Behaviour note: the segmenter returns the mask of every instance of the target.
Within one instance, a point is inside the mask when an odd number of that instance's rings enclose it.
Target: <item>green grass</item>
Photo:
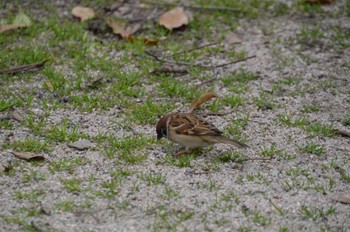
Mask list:
[[[33,152],[37,153],[42,152],[48,152],[52,151],[52,147],[46,142],[38,139],[34,139],[28,137],[23,140],[19,141],[15,141],[11,143],[3,145],[4,149],[13,149],[14,151],[27,152]]]
[[[80,192],[81,190],[80,183],[82,182],[78,179],[76,178],[72,178],[70,179],[61,179],[61,181],[65,188],[70,192]]]
[[[10,109],[17,106],[21,106],[22,104],[20,103],[22,102],[17,99],[1,99],[0,102],[0,112],[9,110]]]
[[[195,160],[196,159],[196,155],[192,152],[192,153],[185,155],[184,155],[177,157],[172,156],[174,155],[169,155],[165,157],[162,163],[169,164],[167,165],[175,166],[180,168],[191,167],[191,161]]]
[[[300,151],[307,153],[313,154],[319,156],[325,153],[325,147],[322,145],[321,145],[314,143],[310,142],[306,142],[305,146],[299,147]]]
[[[74,172],[74,169],[77,167],[83,166],[85,164],[89,162],[90,162],[90,160],[84,157],[76,157],[74,158],[63,158],[51,161],[49,165],[49,169],[52,173],[65,171],[70,172]]]
[[[314,122],[316,123],[311,123],[311,124],[307,126],[306,131],[308,134],[313,135],[319,135],[323,136],[328,137],[334,136],[336,133],[334,128],[332,124],[323,124],[319,122]]]
[[[335,206],[331,206],[327,209],[322,209],[315,207],[311,207],[301,206],[300,210],[299,212],[306,218],[308,218],[314,221],[322,220],[326,220],[329,216],[336,214],[336,208]]]
[[[28,192],[21,192],[19,191],[15,193],[14,197],[17,199],[26,199],[30,201],[31,202],[36,202],[41,198],[47,195],[47,194],[44,190],[38,189],[33,190]]]
[[[160,173],[141,173],[137,176],[142,180],[148,185],[153,185],[164,184],[166,180],[166,178]]]
[[[252,80],[254,80],[258,78],[257,74],[254,73],[243,69],[240,69],[240,70],[229,73],[230,74],[224,76],[220,79],[226,87],[239,83],[245,83],[245,84]]]
[[[147,159],[147,156],[139,150],[147,149],[150,145],[154,143],[155,139],[154,137],[147,138],[147,137],[140,135],[138,136],[126,136],[120,139],[114,136],[108,136],[106,140],[108,144],[104,148],[105,155],[110,158],[116,157],[120,162],[125,162],[131,164],[141,163]]]

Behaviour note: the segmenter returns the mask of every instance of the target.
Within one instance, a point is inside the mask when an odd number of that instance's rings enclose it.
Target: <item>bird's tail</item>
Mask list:
[[[230,144],[235,146],[239,148],[248,148],[249,146],[245,144],[234,139],[232,139],[222,136],[218,136],[217,139],[218,142],[221,143]]]

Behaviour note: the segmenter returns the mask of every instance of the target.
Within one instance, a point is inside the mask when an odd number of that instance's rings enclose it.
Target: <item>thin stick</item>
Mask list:
[[[256,57],[256,55],[251,56],[247,57],[241,59],[230,62],[224,64],[213,66],[205,66],[208,68],[219,68],[227,66],[233,64],[245,61]]]
[[[4,69],[0,70],[0,73],[7,73],[12,74],[17,72],[28,71],[34,69],[43,67],[47,60],[45,60],[43,61],[38,63],[30,64],[20,66],[12,67],[14,68]]]
[[[165,62],[171,64],[181,65],[192,66],[190,65],[195,66],[207,69],[221,68],[229,65],[245,61],[256,57],[256,55],[251,56],[247,57],[237,60],[226,63],[220,65],[212,66],[208,66],[197,64],[193,64],[186,62],[180,62],[172,61],[160,58],[153,54],[147,51],[144,53],[151,57],[160,62]],[[146,57],[140,54],[134,54],[133,52],[133,55],[142,57]]]
[[[192,52],[192,51],[201,49],[206,47],[213,46],[219,44],[216,42],[212,42],[214,43],[211,43],[204,45],[194,48],[187,50],[185,50],[175,53],[174,54],[162,57],[162,58],[166,58],[173,57],[173,56],[188,52]]]
[[[182,74],[187,74],[188,72],[188,70],[186,69],[176,69],[165,67],[161,67],[153,69],[150,73],[167,73]]]
[[[239,159],[236,161],[243,161],[241,162],[252,160],[252,161],[257,160],[267,161],[272,160],[273,157],[268,157],[270,158],[248,158],[239,160]]]
[[[213,6],[205,6],[187,5],[183,5],[182,7],[195,10],[202,10],[219,11],[224,11],[237,12],[235,13],[241,12],[240,10],[233,8],[227,7],[223,7],[217,6],[219,7]],[[170,6],[172,7],[177,6],[179,5],[168,3],[160,3],[151,1],[147,1],[143,0],[142,2],[146,4],[148,4],[160,6]]]
[[[192,64],[187,62],[180,62],[172,61],[160,58],[153,54],[147,51],[145,51],[145,55],[146,54],[150,56],[156,60],[161,62],[165,62],[170,64],[183,65],[189,66],[192,65],[201,67],[205,67],[206,66],[196,64]]]
[[[212,78],[210,79],[205,81],[195,85],[198,87],[201,86],[216,80],[218,78],[214,77],[216,78]]]

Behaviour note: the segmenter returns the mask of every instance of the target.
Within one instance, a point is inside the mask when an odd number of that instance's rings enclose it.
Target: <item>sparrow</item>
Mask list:
[[[158,122],[156,127],[157,139],[159,140],[163,137],[167,138],[173,142],[180,144],[186,147],[186,150],[178,153],[178,155],[189,152],[190,149],[204,147],[219,143],[231,144],[239,148],[245,148],[250,146],[245,144],[234,139],[228,138],[222,135],[223,132],[216,128],[215,126],[191,113],[169,113],[161,118]]]

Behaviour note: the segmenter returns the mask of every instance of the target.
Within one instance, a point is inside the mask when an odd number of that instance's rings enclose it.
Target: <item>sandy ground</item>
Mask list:
[[[231,91],[219,81],[224,75],[241,68],[257,73],[259,77],[247,83],[249,90],[243,94],[249,103],[234,109],[232,113],[222,116],[212,116],[205,118],[222,130],[229,126],[232,119],[239,120],[249,111],[250,120],[243,130],[243,134],[251,148],[240,152],[246,157],[255,158],[260,157],[263,150],[274,145],[276,150],[271,160],[247,160],[243,162],[219,162],[215,157],[235,149],[228,145],[217,145],[204,151],[192,160],[189,167],[179,167],[166,161],[178,146],[164,142],[135,152],[146,155],[147,159],[141,164],[124,164],[105,156],[99,147],[81,151],[69,148],[66,143],[56,143],[52,152],[44,154],[46,161],[39,164],[22,161],[13,156],[10,149],[1,149],[0,162],[4,167],[15,166],[10,174],[3,168],[0,180],[0,231],[32,230],[43,231],[168,231],[350,231],[350,205],[339,202],[339,196],[350,196],[350,138],[337,136],[310,135],[300,127],[289,127],[278,122],[278,115],[290,114],[293,119],[304,116],[312,123],[318,122],[338,129],[350,131],[350,127],[343,125],[343,119],[350,116],[350,83],[349,79],[350,57],[349,45],[339,51],[331,37],[333,27],[340,27],[350,32],[349,17],[342,14],[338,17],[329,17],[325,14],[311,13],[302,17],[290,14],[270,19],[253,20],[241,19],[236,34],[240,39],[239,49],[247,51],[248,55],[257,55],[255,59],[216,70],[210,74],[218,79],[208,84],[220,96],[228,95]],[[54,125],[66,117],[91,138],[102,132],[109,132],[120,138],[133,135],[132,131],[116,126],[122,113],[117,107],[108,110],[84,113],[72,108],[50,110],[48,122]],[[288,77],[298,77],[300,82],[289,85],[281,84],[282,88],[272,93],[273,98],[270,103],[276,106],[271,110],[261,110],[254,104],[253,99],[260,96],[261,92],[271,92],[274,86]],[[9,130],[0,128],[0,141],[19,140],[32,135],[26,127],[14,121],[15,129]],[[312,27],[319,24],[326,36],[320,40],[307,42],[300,41],[298,34],[303,26]],[[62,158],[73,159],[81,156],[84,162],[69,171],[51,172],[49,164]],[[319,156],[301,151],[306,142],[313,142],[325,147],[325,153]],[[155,125],[135,125],[134,130],[139,134],[155,137]],[[79,179],[80,191],[68,191],[61,180]],[[105,184],[114,181],[118,182],[113,194],[107,198]],[[345,1],[337,1],[336,5],[324,6],[326,12],[337,10],[343,6]],[[34,85],[34,83],[23,83],[18,77],[9,88]],[[148,183],[142,175],[161,176],[157,183]],[[302,112],[304,105],[320,106],[317,112]],[[29,181],[25,181],[25,175],[38,175]],[[226,62],[217,56],[213,62],[220,63]],[[110,54],[116,59],[121,52],[116,51]],[[65,210],[60,204],[66,203],[72,207]],[[188,76],[178,77],[178,81],[186,81]],[[186,106],[180,101],[176,105],[182,109]],[[228,107],[222,110],[230,113],[232,108]],[[123,170],[130,173],[120,177]],[[19,193],[31,195],[22,198]],[[189,84],[199,83],[192,79]],[[32,109],[40,113],[41,109]],[[3,117],[7,112],[1,112]]]

